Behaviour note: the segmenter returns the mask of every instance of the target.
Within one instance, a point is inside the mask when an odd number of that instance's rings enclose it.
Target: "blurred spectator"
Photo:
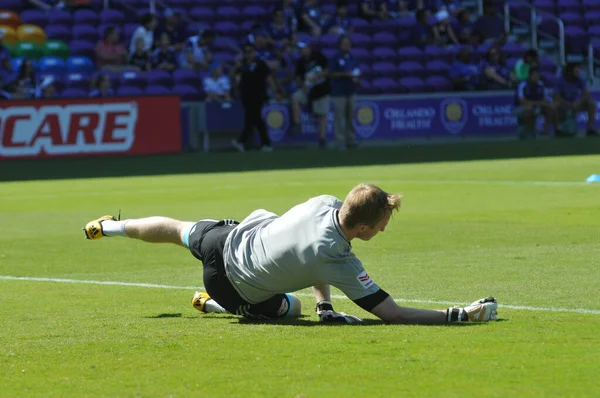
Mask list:
[[[470,91],[475,90],[479,87],[480,69],[472,60],[471,51],[467,48],[462,48],[457,55],[456,58],[451,67],[449,75],[453,84],[455,91]]]
[[[416,12],[416,24],[412,27],[411,34],[411,42],[418,46],[424,47],[424,46],[433,42],[434,35],[432,27],[428,23],[426,10],[421,9]]]
[[[442,10],[447,10],[450,14],[455,15],[458,10],[460,4],[460,0],[416,0],[414,3],[417,10],[423,9],[430,12],[434,14]]]
[[[20,82],[23,86],[23,91],[25,98],[34,98],[36,90],[36,79],[34,67],[33,63],[31,59],[25,58],[21,64],[17,77],[16,82],[17,87]]]
[[[0,75],[0,100],[7,100],[12,98],[12,95],[8,92],[4,90],[4,81],[2,75]]]
[[[513,86],[513,79],[509,70],[506,65],[504,57],[499,48],[492,46],[487,52],[481,66],[483,74],[483,84],[486,89],[490,90],[507,89]]]
[[[153,49],[154,39],[154,34],[153,32],[156,26],[156,19],[154,15],[150,14],[146,14],[142,16],[140,21],[140,25],[134,32],[131,38],[130,46],[129,50],[130,54],[134,53],[136,50],[137,43],[140,38],[143,39],[144,47],[144,51],[150,51]]]
[[[448,11],[444,9],[442,9],[435,14],[436,24],[433,28],[433,32],[436,44],[440,46],[455,45],[459,44],[458,40],[449,21],[450,19],[450,15]]]
[[[208,68],[212,61],[212,54],[209,49],[215,38],[215,32],[209,29],[208,29],[196,35],[191,37],[187,40],[182,53],[182,58],[180,62],[180,65],[185,68],[191,68],[195,70],[199,70]]]
[[[180,12],[172,9],[166,9],[164,13],[165,20],[158,27],[154,32],[154,41],[158,43],[161,37],[165,33],[168,35],[171,46],[178,52],[182,51],[187,38],[187,32],[185,27],[180,20]]]
[[[258,131],[261,141],[261,147],[263,151],[272,151],[271,142],[267,130],[265,122],[262,116],[262,108],[268,99],[267,88],[267,83],[273,92],[277,94],[277,100],[282,100],[277,88],[271,71],[266,63],[257,57],[255,48],[248,42],[244,47],[244,53],[243,57],[236,66],[234,72],[235,80],[239,85],[241,101],[244,109],[244,128],[239,138],[232,141],[232,145],[241,152],[245,151],[246,142],[253,136],[254,128]]]
[[[231,101],[231,85],[229,77],[223,74],[223,67],[218,61],[214,61],[211,65],[209,71],[209,76],[205,77],[203,83],[204,90],[206,94],[206,101],[228,102]]]
[[[468,11],[464,10],[459,10],[457,16],[457,20],[453,27],[454,32],[460,44],[470,44],[474,42],[474,36],[473,38],[474,30],[474,24],[471,22]]]
[[[114,96],[114,91],[111,87],[111,79],[107,74],[101,73],[95,79],[93,85],[93,89],[88,96],[95,98],[99,98],[108,97]]]
[[[8,49],[4,44],[2,40],[3,36],[0,31],[0,78],[7,79],[8,75],[12,72],[11,59],[10,53]]]
[[[151,68],[151,61],[149,53],[145,48],[146,47],[143,38],[139,37],[136,43],[136,48],[134,53],[129,56],[129,65],[133,66],[142,71],[149,71]]]
[[[352,33],[353,29],[351,25],[351,21],[348,16],[347,1],[345,0],[338,0],[336,3],[336,14],[330,17],[323,29],[323,33],[329,33],[343,35],[347,34]]]
[[[54,84],[54,78],[51,76],[46,76],[43,80],[39,85],[36,90],[36,95],[35,93],[36,98],[41,99],[49,99],[54,98],[56,94]]]
[[[355,107],[355,88],[360,72],[358,65],[354,57],[350,52],[352,45],[351,39],[347,36],[342,36],[338,42],[339,49],[338,53],[332,58],[330,65],[331,93],[335,116],[335,131],[337,143],[340,148],[354,148],[356,145],[356,136],[353,124],[353,118]]]
[[[330,84],[328,76],[328,62],[325,56],[321,52],[311,49],[310,45],[305,43],[298,43],[301,50],[301,56],[298,60],[296,66],[296,74],[299,89],[292,95],[292,110],[294,126],[293,128],[297,131],[300,127],[302,106],[308,105],[312,112],[318,119],[319,147],[326,148],[327,117],[330,106]]]
[[[391,18],[406,17],[412,15],[408,7],[408,0],[388,0],[387,3],[388,12]]]
[[[535,49],[530,49],[525,52],[524,57],[517,60],[514,67],[514,74],[517,81],[523,81],[528,79],[530,68],[539,68],[539,55]]]
[[[104,29],[104,33],[103,40],[99,41],[96,46],[95,51],[97,68],[100,69],[106,68],[107,69],[118,70],[127,64],[127,52],[124,46],[119,41],[119,32],[116,27],[111,26]]]
[[[300,13],[300,30],[304,32],[310,33],[314,36],[320,36],[322,31],[322,18],[319,0],[305,0],[302,9]]]
[[[13,89],[12,96],[11,100],[22,100],[27,99],[32,97],[28,96],[24,81],[23,80],[19,80],[14,84]]]
[[[76,9],[82,7],[87,7],[92,4],[91,0],[29,0],[29,3],[32,5],[45,10],[50,10],[54,8],[59,9]]]
[[[580,75],[579,64],[570,62],[566,66],[563,75],[558,82],[554,91],[554,101],[557,107],[559,120],[562,121],[568,116],[574,117],[578,113],[583,112],[587,112],[587,127],[586,134],[589,136],[595,136],[599,135],[594,126],[597,104],[588,91],[586,82]]]
[[[279,8],[274,11],[273,16],[273,21],[268,25],[267,30],[273,42],[277,45],[282,46],[286,46],[290,44],[292,37],[292,31],[289,25],[286,23],[283,9]]]
[[[174,49],[170,45],[170,41],[169,36],[165,31],[159,39],[158,46],[155,50],[151,58],[151,62],[153,69],[163,70],[169,72],[174,71],[177,67],[177,54]]]
[[[531,132],[535,132],[536,120],[538,115],[543,114],[545,121],[543,131],[544,135],[548,133],[550,124],[556,123],[554,107],[546,97],[544,85],[540,79],[540,71],[536,68],[531,68],[528,79],[520,83],[517,89],[516,100],[518,107],[517,112],[520,113],[527,128]]]
[[[358,12],[359,16],[368,21],[371,21],[375,19],[379,19],[383,20],[389,18],[386,0],[358,0]]]
[[[269,48],[268,41],[268,33],[262,30],[260,30],[254,33],[254,44],[257,57],[263,61],[266,62],[270,69],[275,70],[279,68],[279,61],[274,52]]]
[[[484,14],[476,20],[474,29],[476,38],[477,37],[480,42],[486,42],[490,43],[503,44],[506,39],[506,34],[504,28],[504,20],[498,15],[496,6],[493,2],[488,0],[484,5]]]
[[[298,24],[297,14],[300,11],[298,6],[294,0],[283,0],[283,6],[282,8],[286,25],[288,25],[293,34],[297,32]]]

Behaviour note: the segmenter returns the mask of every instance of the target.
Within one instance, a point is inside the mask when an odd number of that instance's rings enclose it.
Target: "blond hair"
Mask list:
[[[344,201],[339,214],[341,222],[348,228],[354,228],[360,224],[364,224],[370,227],[374,227],[390,212],[396,211],[400,208],[402,195],[398,194],[390,194],[384,191],[380,188],[371,184],[359,184],[351,190]]]

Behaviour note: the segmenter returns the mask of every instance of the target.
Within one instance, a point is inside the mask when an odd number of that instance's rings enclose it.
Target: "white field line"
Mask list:
[[[178,286],[143,283],[137,283],[114,281],[106,281],[84,280],[56,278],[34,277],[19,277],[4,275],[0,275],[0,280],[25,281],[31,281],[57,283],[90,284],[93,285],[110,285],[134,287],[182,290],[202,290],[203,286]],[[499,304],[499,307],[504,308],[518,310],[540,311],[547,312],[579,313],[588,314],[600,315],[600,310],[588,309],[577,309],[549,307],[539,307],[516,305]],[[456,305],[456,302],[421,299],[406,299],[396,298],[396,302],[429,304],[446,305]],[[308,297],[312,297],[312,294],[299,292],[294,294],[299,296]],[[339,299],[347,299],[347,297],[342,295],[332,295],[332,298]]]
[[[456,184],[473,185],[512,186],[553,186],[557,187],[568,186],[600,186],[600,184],[588,183],[584,181],[501,181],[475,180],[406,180],[402,179],[382,180],[370,180],[368,179],[360,182],[379,184],[399,184],[397,183],[409,184],[442,185]],[[116,190],[89,192],[67,192],[47,194],[31,195],[6,195],[0,196],[0,200],[52,199],[52,198],[75,197],[106,196],[128,195],[132,193],[132,190],[120,190]],[[200,187],[170,187],[141,190],[135,190],[134,193],[139,194],[155,194],[169,192],[173,193],[202,191]],[[298,187],[308,185],[307,183],[300,181],[286,181],[288,182],[265,183],[259,183],[259,187]],[[248,184],[211,185],[211,191],[240,189],[251,186],[255,187],[257,182],[252,182]],[[355,184],[360,180],[320,180],[311,182],[310,185],[318,185],[347,184],[351,185]]]

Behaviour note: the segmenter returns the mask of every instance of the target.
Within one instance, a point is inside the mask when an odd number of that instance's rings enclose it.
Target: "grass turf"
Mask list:
[[[148,283],[172,286],[201,286],[200,264],[188,252],[175,246],[150,245],[125,239],[107,239],[87,243],[80,229],[87,220],[122,209],[124,218],[162,215],[189,220],[204,218],[242,218],[260,206],[279,213],[312,196],[327,193],[341,197],[359,181],[374,181],[387,190],[405,193],[403,207],[384,232],[370,242],[354,242],[354,249],[373,279],[396,298],[464,304],[487,295],[496,295],[501,303],[524,306],[599,310],[600,248],[598,237],[600,186],[580,183],[590,174],[600,172],[600,155],[438,163],[394,164],[219,173],[128,177],[14,182],[0,183],[0,275]],[[308,291],[301,292],[306,316],[296,321],[252,323],[227,315],[202,316],[189,303],[194,290],[0,279],[0,396],[234,396],[255,397],[380,396],[596,396],[600,314],[520,310],[500,307],[501,322],[481,325],[430,327],[384,325],[346,300],[335,299],[336,308],[365,318],[364,326],[324,327],[317,324]],[[142,170],[145,163],[159,162],[161,158],[112,160]],[[400,303],[428,308],[445,308],[442,304]],[[79,165],[99,164],[78,159]],[[272,154],[260,154],[267,164]]]

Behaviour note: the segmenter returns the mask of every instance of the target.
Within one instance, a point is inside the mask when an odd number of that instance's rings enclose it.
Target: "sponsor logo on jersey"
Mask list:
[[[87,153],[118,152],[128,152],[134,143],[136,126],[138,119],[138,110],[136,102],[119,102],[117,103],[105,103],[57,105],[46,105],[38,107],[30,106],[12,106],[0,110],[0,156],[35,156],[43,152],[49,155],[57,155]]]
[[[358,281],[366,288],[367,288],[371,287],[374,283],[369,276],[366,271],[362,271],[357,277]]]

